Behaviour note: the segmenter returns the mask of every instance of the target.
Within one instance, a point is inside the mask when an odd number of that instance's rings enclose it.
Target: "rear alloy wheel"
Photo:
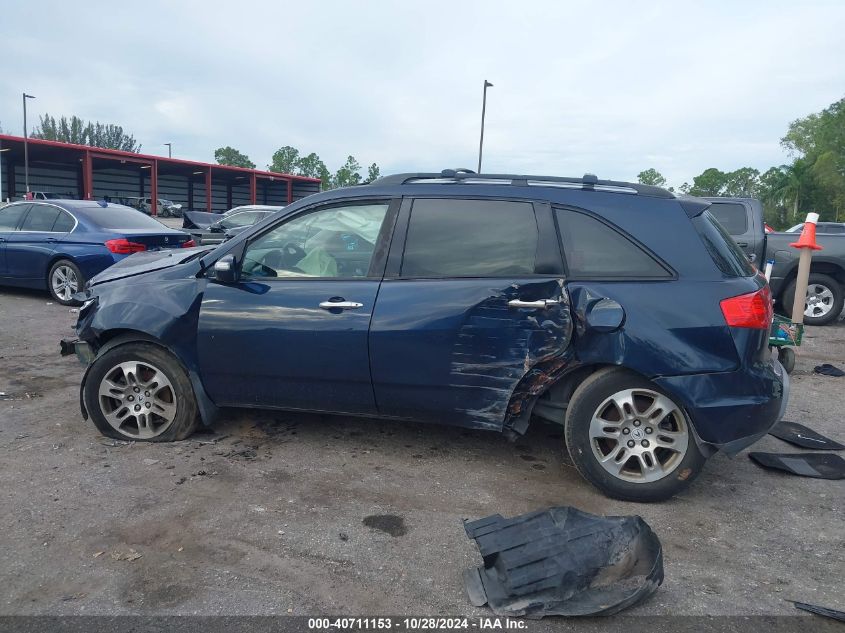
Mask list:
[[[842,312],[845,295],[841,286],[835,279],[827,275],[819,273],[810,273],[808,283],[804,315],[804,323],[811,325],[825,325],[835,320]],[[781,304],[784,311],[791,311],[793,306],[795,291],[795,281],[793,280],[783,293]]]
[[[83,395],[86,407],[99,430],[110,437],[143,441],[172,441],[186,438],[195,430],[197,423],[197,408],[190,381],[184,369],[169,353],[152,344],[138,343],[116,347],[95,360],[87,378]]]
[[[622,369],[613,368],[596,372],[577,388],[568,406],[565,425],[567,446],[574,463],[584,477],[609,496],[630,501],[656,501],[669,498],[687,486],[702,469],[705,459],[698,450],[685,412],[668,396],[642,377]]]
[[[73,295],[83,289],[85,281],[81,272],[77,266],[71,261],[62,259],[54,263],[48,274],[48,288],[53,298],[59,303],[63,305],[79,305],[79,302],[73,299]]]

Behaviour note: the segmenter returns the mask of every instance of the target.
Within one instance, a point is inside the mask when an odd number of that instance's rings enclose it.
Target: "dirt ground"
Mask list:
[[[341,418],[242,411],[229,411],[213,430],[175,444],[120,443],[101,437],[79,413],[78,388],[83,369],[74,358],[59,358],[58,339],[71,336],[76,314],[36,292],[0,289],[0,553],[0,614],[343,614],[490,615],[489,610],[470,607],[461,580],[462,571],[481,562],[477,551],[464,532],[461,521],[498,513],[508,516],[553,505],[571,505],[596,514],[641,514],[663,540],[666,580],[658,592],[630,614],[739,615],[795,613],[787,598],[844,609],[845,545],[845,482],[808,479],[764,471],[742,454],[732,459],[717,455],[689,491],[668,503],[644,505],[607,500],[579,477],[567,458],[559,429],[537,424],[515,445],[496,434],[442,427]],[[809,330],[799,354],[787,417],[844,442],[845,379],[812,375],[812,367],[824,361],[845,367],[845,322]],[[800,452],[769,436],[756,445],[761,450]]]

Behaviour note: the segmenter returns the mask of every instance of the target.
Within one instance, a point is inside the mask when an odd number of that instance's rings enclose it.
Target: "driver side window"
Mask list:
[[[378,204],[365,204],[323,208],[289,220],[249,244],[244,255],[242,276],[255,278],[281,277],[288,278],[354,278],[367,276],[380,230],[387,212],[388,203]]]

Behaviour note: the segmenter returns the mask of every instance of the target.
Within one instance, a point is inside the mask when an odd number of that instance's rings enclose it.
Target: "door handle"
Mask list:
[[[48,237],[45,241],[49,243],[54,243],[58,241],[57,238],[52,237]]]
[[[323,309],[329,310],[334,309],[357,309],[363,307],[363,304],[361,303],[349,301],[324,301],[319,303],[319,307]]]
[[[737,244],[739,247],[743,247],[744,248],[749,246],[748,242],[737,242]]]
[[[560,301],[556,299],[544,299],[533,301],[525,301],[518,299],[513,299],[508,302],[508,306],[514,308],[546,309],[560,303]]]

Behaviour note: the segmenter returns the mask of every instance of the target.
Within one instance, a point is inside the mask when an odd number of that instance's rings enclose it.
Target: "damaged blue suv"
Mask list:
[[[597,179],[489,174],[447,169],[440,173],[401,174],[304,198],[216,248],[137,253],[93,278],[82,295],[76,341],[63,341],[63,354],[75,353],[88,364],[81,388],[82,413],[105,435],[122,439],[165,441],[184,439],[225,406],[324,412],[448,424],[521,435],[536,417],[562,425],[569,454],[582,475],[610,497],[638,501],[664,500],[690,484],[716,450],[734,454],[767,433],[786,407],[789,380],[767,345],[773,307],[768,286],[707,209],[711,203],[649,186]]]

